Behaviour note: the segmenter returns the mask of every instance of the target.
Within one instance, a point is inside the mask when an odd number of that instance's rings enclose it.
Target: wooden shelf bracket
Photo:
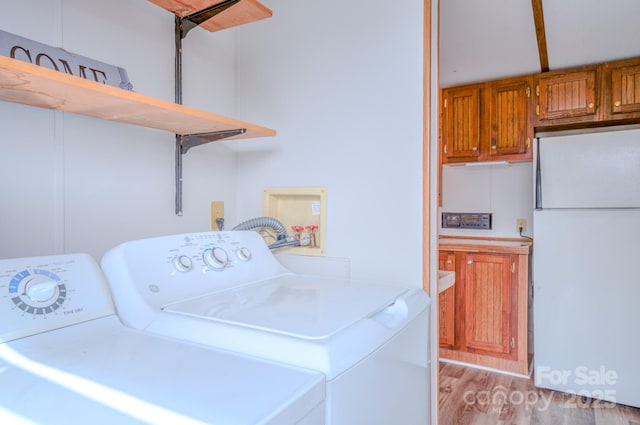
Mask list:
[[[175,15],[175,102],[182,105],[182,39],[184,39],[190,30],[196,27],[239,2],[241,0],[225,0],[220,3],[213,5],[202,10],[183,17]],[[185,135],[176,134],[175,161],[175,182],[176,186],[175,199],[175,215],[182,216],[182,155],[186,154],[191,148],[197,146],[235,136],[246,132],[246,128],[237,128],[239,129],[226,130],[208,133]]]

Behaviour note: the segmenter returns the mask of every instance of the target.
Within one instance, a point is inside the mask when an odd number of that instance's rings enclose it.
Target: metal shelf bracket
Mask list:
[[[180,37],[185,38],[188,32],[192,29],[196,27],[239,2],[241,0],[225,0],[202,10],[183,17],[181,18],[176,15],[176,19],[180,21]]]
[[[184,17],[175,16],[175,103],[182,104],[182,39],[184,39],[190,30],[198,26],[209,19],[233,6],[241,0],[226,0]],[[177,216],[182,216],[182,156],[193,147],[245,133],[247,129],[242,128],[215,132],[189,135],[176,135],[175,164],[175,181],[176,185],[175,202],[175,212]]]
[[[247,129],[241,128],[239,129],[226,130],[217,132],[188,135],[176,135],[175,164],[175,183],[176,187],[175,202],[175,215],[182,216],[182,156],[186,154],[193,147],[245,133]]]
[[[179,136],[181,153],[185,154],[193,147],[235,136],[246,133],[246,128],[239,128],[237,129],[226,130],[214,132]]]

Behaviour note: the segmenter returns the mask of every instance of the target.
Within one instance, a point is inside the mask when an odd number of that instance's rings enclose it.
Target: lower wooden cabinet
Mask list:
[[[439,294],[439,340],[440,346],[453,347],[455,340],[455,293],[456,287],[455,284]],[[439,270],[455,271],[455,254],[452,252],[439,252]]]
[[[530,243],[505,242],[505,245],[480,245],[450,242],[440,243],[439,264],[441,270],[456,270],[456,280],[454,286],[439,294],[440,357],[521,374],[528,374],[531,356],[528,351],[528,306]]]
[[[515,274],[516,255],[507,254],[465,253],[464,307],[464,341],[465,347],[468,351],[486,354],[505,356],[512,359],[515,349],[515,337],[512,324],[517,320],[517,311],[512,304],[517,291],[517,281]]]

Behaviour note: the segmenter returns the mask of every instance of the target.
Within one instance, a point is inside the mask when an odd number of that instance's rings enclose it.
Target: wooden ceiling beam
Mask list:
[[[544,24],[544,20],[542,0],[531,0],[532,2],[533,16],[536,32],[541,72],[548,72],[549,70],[548,52],[547,51],[546,36]]]

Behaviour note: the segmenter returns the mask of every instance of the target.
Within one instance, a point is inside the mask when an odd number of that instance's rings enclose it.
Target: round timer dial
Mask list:
[[[242,247],[236,251],[236,254],[239,260],[244,261],[250,261],[252,258],[252,254],[248,247]]]
[[[182,255],[178,255],[180,256],[175,257],[172,262],[175,269],[181,272],[186,272],[192,269],[192,260],[188,256]]]
[[[226,251],[219,247],[213,247],[205,251],[203,255],[203,259],[206,265],[215,270],[219,271],[224,269],[227,265],[229,261],[229,257]]]
[[[9,284],[9,295],[14,304],[20,309],[27,313],[35,315],[44,315],[53,312],[62,306],[67,293],[66,287],[61,278],[55,274],[49,271],[41,269],[33,269],[29,270],[24,270],[14,275]]]

